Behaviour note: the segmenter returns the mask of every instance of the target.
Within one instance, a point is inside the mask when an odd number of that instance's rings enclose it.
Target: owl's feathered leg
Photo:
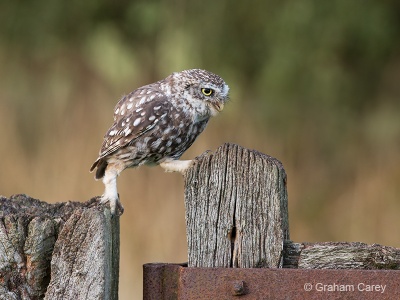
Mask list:
[[[124,209],[119,199],[119,195],[117,189],[117,178],[119,174],[122,170],[120,170],[112,165],[108,165],[103,178],[103,182],[105,186],[105,191],[101,198],[100,202],[104,204],[108,202],[109,202],[110,206],[111,214],[115,215],[117,207],[120,211],[121,215],[123,213]]]
[[[193,163],[193,161],[191,160],[167,160],[159,164],[166,172],[179,172],[182,174],[183,174],[188,170],[186,169],[190,168]]]

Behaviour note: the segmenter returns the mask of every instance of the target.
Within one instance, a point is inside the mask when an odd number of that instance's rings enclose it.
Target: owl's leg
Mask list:
[[[124,209],[119,199],[119,195],[117,189],[117,178],[119,174],[121,171],[111,165],[108,165],[103,178],[103,182],[105,186],[105,191],[101,198],[100,202],[103,204],[109,202],[110,206],[111,214],[115,215],[117,207],[122,215]]]
[[[183,174],[187,171],[187,169],[191,167],[193,163],[193,161],[191,160],[167,160],[159,164],[166,172],[179,172]]]

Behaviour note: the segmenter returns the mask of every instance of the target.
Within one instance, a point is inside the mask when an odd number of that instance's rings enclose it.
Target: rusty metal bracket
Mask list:
[[[144,280],[143,299],[148,300],[175,299],[183,300],[196,299],[321,299],[400,299],[400,271],[392,270],[369,270],[285,269],[278,269],[254,268],[250,269],[230,268],[190,268],[183,264],[173,264],[156,263],[152,264],[145,264],[143,268]]]

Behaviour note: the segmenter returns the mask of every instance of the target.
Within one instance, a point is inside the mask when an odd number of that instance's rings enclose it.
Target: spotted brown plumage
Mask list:
[[[184,172],[190,165],[191,161],[177,161],[181,156],[192,144],[198,136],[205,128],[209,119],[220,112],[228,98],[229,88],[221,77],[205,70],[195,69],[174,73],[162,80],[139,88],[122,98],[117,104],[114,110],[114,122],[106,134],[97,159],[93,164],[90,171],[96,170],[95,179],[103,179],[105,186],[105,192],[102,197],[102,202],[110,202],[113,214],[117,205],[122,209],[117,192],[116,181],[117,176],[126,168],[134,167],[142,165],[155,165],[159,164],[168,171],[175,171]]]

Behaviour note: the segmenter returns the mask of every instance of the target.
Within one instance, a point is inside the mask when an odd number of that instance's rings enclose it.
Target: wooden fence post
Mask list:
[[[96,197],[84,203],[72,202],[49,204],[29,197],[25,195],[16,195],[8,199],[0,196],[0,299],[107,299],[113,300],[118,298],[119,248],[119,216],[111,217],[109,209],[100,205]]]
[[[282,254],[284,241],[289,239],[287,191],[286,186],[286,175],[282,165],[278,160],[254,150],[249,150],[233,144],[224,144],[214,153],[207,153],[196,159],[194,166],[189,169],[185,176],[185,196],[187,231],[188,247],[188,267],[237,267],[241,268],[264,267],[282,267]]]

